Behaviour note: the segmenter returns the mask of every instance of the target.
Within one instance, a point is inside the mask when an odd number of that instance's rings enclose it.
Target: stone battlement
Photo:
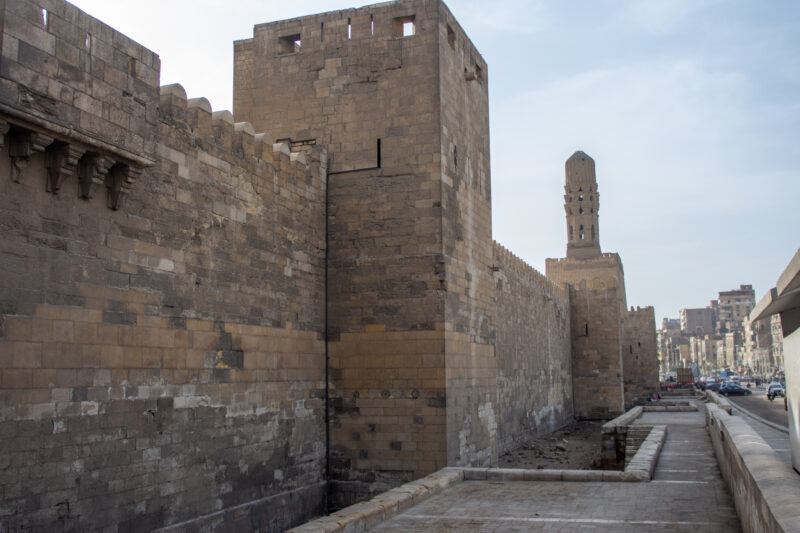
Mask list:
[[[550,263],[567,265],[573,263],[583,265],[606,265],[604,264],[615,265],[619,264],[621,269],[621,260],[619,254],[615,252],[606,252],[596,257],[584,259],[580,258],[562,257],[564,258],[547,258],[546,261]]]
[[[160,96],[158,109],[161,120],[191,136],[196,143],[205,147],[212,147],[227,154],[226,159],[234,158],[243,166],[258,170],[259,161],[263,160],[281,169],[287,169],[293,164],[307,167],[307,157],[305,152],[292,152],[288,143],[275,143],[271,135],[265,132],[257,133],[249,122],[234,122],[232,113],[228,110],[214,111],[206,98],[198,98],[188,99],[182,86],[177,83],[160,87]]]
[[[552,281],[538,271],[501,244],[493,240],[493,257],[495,262],[499,263],[506,268],[512,269],[530,281],[562,298],[567,298],[567,292],[565,288]]]

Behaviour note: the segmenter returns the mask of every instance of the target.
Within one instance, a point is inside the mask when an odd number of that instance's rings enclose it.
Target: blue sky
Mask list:
[[[658,323],[665,316],[676,317],[681,307],[703,307],[721,291],[752,283],[759,298],[772,286],[800,244],[797,237],[800,220],[800,3],[793,0],[561,0],[504,1],[452,0],[447,4],[489,64],[494,237],[543,273],[545,258],[564,256],[566,237],[563,207],[564,162],[576,149],[585,151],[596,160],[600,195],[600,237],[602,250],[620,252],[624,263],[629,305],[654,305]],[[140,0],[136,3],[82,0],[73,3],[161,55],[163,84],[182,83],[190,97],[207,97],[215,110],[232,108],[232,40],[251,37],[253,24],[363,5],[345,0],[308,0],[294,3],[270,0],[230,0],[223,5],[211,0]]]

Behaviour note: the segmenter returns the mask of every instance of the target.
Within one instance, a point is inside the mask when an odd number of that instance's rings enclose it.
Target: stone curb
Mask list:
[[[377,523],[382,522],[424,500],[465,479],[463,470],[459,468],[444,468],[425,477],[405,484],[378,495],[370,500],[352,505],[330,515],[306,523],[291,529],[286,533],[359,533],[367,530]]]
[[[654,426],[625,471],[550,469],[536,469],[448,467],[420,479],[407,483],[376,496],[370,500],[355,504],[332,514],[306,523],[291,529],[286,533],[361,533],[377,523],[382,522],[449,487],[464,481],[560,481],[583,482],[644,482],[650,480],[666,435],[666,426]]]
[[[667,425],[654,425],[646,438],[642,443],[634,456],[626,467],[625,473],[641,472],[647,477],[641,481],[649,481],[652,477],[664,442],[666,438],[667,430]]]
[[[695,412],[698,410],[696,406],[686,406],[664,405],[660,406],[656,405],[657,406],[643,406],[643,411],[646,412]]]

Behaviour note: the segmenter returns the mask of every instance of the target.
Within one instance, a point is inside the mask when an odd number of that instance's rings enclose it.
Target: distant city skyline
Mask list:
[[[679,309],[703,307],[720,292],[752,283],[757,300],[770,289],[800,244],[793,234],[800,218],[793,202],[800,178],[797,166],[800,132],[800,4],[787,0],[759,3],[742,0],[646,0],[581,2],[452,0],[447,4],[488,63],[492,160],[493,237],[543,273],[545,258],[566,255],[566,231],[563,207],[564,162],[577,149],[596,159],[600,204],[600,243],[604,252],[620,252],[625,269],[629,306],[655,305],[657,325],[664,317],[677,318]],[[300,3],[247,0],[232,0],[223,6],[209,0],[123,3],[99,0],[76,0],[74,4],[158,53],[162,61],[162,84],[181,83],[190,97],[207,97],[215,110],[231,109],[233,40],[251,37],[254,24],[363,5],[340,0],[310,0]]]

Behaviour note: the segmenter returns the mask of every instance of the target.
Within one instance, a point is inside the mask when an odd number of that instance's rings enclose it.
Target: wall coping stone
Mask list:
[[[706,399],[709,400],[715,404],[729,415],[733,414],[732,413],[732,406],[728,400],[722,396],[713,391],[707,390],[706,393]]]
[[[602,432],[605,433],[613,432],[620,427],[626,427],[632,424],[637,419],[642,416],[643,410],[643,406],[636,406],[617,417],[602,425]]]

